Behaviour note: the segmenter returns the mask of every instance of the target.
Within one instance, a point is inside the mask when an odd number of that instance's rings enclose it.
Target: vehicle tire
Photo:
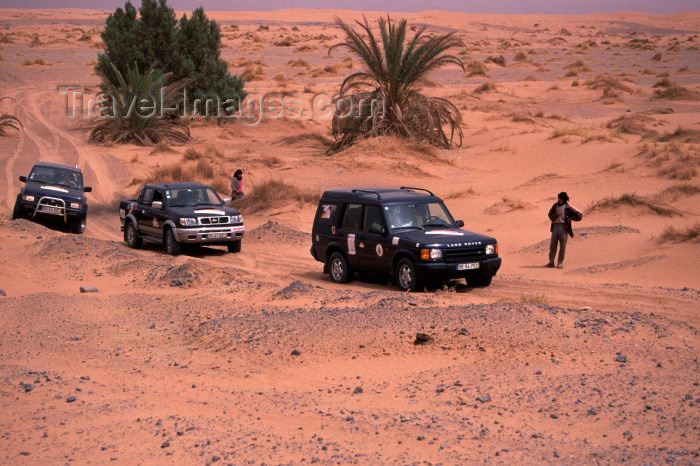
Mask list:
[[[492,280],[491,276],[487,277],[480,277],[470,278],[466,279],[467,285],[471,287],[487,287],[491,284]]]
[[[242,242],[243,241],[239,240],[234,242],[230,242],[227,244],[227,248],[229,253],[237,253],[241,251],[242,243]]]
[[[330,257],[328,264],[330,279],[336,283],[346,283],[352,280],[353,276],[353,273],[344,254],[336,251]]]
[[[180,254],[181,250],[181,245],[176,239],[172,229],[168,229],[165,236],[165,245],[167,253],[172,256],[176,256]]]
[[[400,290],[405,291],[416,291],[419,289],[419,285],[414,264],[409,258],[403,258],[398,263],[395,270],[396,282]]]
[[[70,225],[71,232],[75,234],[82,234],[85,230],[87,221],[86,216],[81,216],[80,218],[75,221],[73,221]]]
[[[12,215],[12,219],[14,220],[22,217],[21,200],[20,196],[18,195],[15,202]]]
[[[140,248],[143,243],[142,239],[139,235],[133,222],[129,221],[128,220],[125,228],[124,239],[127,244],[129,248]]]

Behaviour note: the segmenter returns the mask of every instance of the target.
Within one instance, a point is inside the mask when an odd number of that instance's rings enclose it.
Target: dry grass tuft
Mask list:
[[[295,60],[290,60],[287,62],[287,66],[293,67],[308,68],[310,67],[310,65],[306,60],[302,59],[293,59]]]
[[[496,85],[492,82],[488,81],[490,82],[485,82],[476,88],[474,89],[473,93],[478,94],[494,91],[496,90]]]
[[[577,127],[566,127],[562,128],[556,128],[552,133],[548,139],[554,139],[564,137],[568,137],[575,136],[583,138],[587,137],[587,132],[583,128]]]
[[[443,198],[448,200],[451,199],[458,199],[468,197],[476,194],[475,190],[472,187],[458,191],[455,191],[447,194],[447,195]]]
[[[639,114],[626,114],[609,121],[606,125],[607,128],[616,130],[618,133],[638,135],[644,134],[649,135],[654,133],[646,128],[646,124],[655,122],[656,120],[647,116]]]
[[[632,92],[632,88],[624,83],[619,79],[612,76],[606,74],[602,74],[590,79],[586,81],[586,85],[591,89],[596,90],[603,89],[604,93],[605,91],[609,92],[612,90],[616,90],[625,92],[630,93]]]
[[[280,207],[280,206],[290,202],[295,202],[299,204],[314,203],[318,200],[319,195],[299,188],[279,180],[272,179],[268,179],[254,186],[252,190],[244,196],[233,201],[233,205],[238,209],[245,213],[249,214]]]
[[[473,60],[466,65],[467,75],[468,77],[477,76],[484,76],[484,77],[488,76],[488,68],[483,61],[477,60]]]
[[[498,55],[500,56],[488,56],[484,61],[493,63],[502,67],[506,67],[506,61],[504,56],[502,55]]]
[[[261,65],[251,65],[246,67],[244,71],[239,75],[240,78],[248,82],[264,78],[265,74],[263,69]]]
[[[675,83],[673,83],[666,79],[658,82],[653,87],[658,87],[655,91],[656,97],[660,99],[675,100],[700,100],[700,93],[696,91],[687,88]]]
[[[538,294],[522,294],[520,298],[520,303],[532,304],[536,304],[546,306],[548,305],[548,301],[547,297],[545,293],[540,293]]]
[[[664,206],[653,202],[637,195],[634,193],[628,193],[615,197],[609,197],[593,203],[589,209],[590,211],[601,210],[616,210],[621,208],[630,207],[657,215],[662,216],[682,216],[681,212],[673,208]]]
[[[666,133],[658,137],[657,140],[661,142],[666,142],[675,141],[687,143],[696,143],[700,142],[700,130],[695,130],[678,127],[676,130],[670,133]]]
[[[197,160],[202,158],[202,153],[193,148],[189,148],[184,152],[183,157],[183,161],[190,161]]]
[[[699,186],[686,183],[682,183],[671,186],[667,188],[654,197],[657,199],[662,200],[675,201],[683,197],[691,197],[700,194],[700,188]]]
[[[683,229],[677,229],[672,226],[666,228],[659,238],[659,243],[672,242],[678,243],[681,242],[687,242],[691,241],[696,242],[700,241],[700,222]]]
[[[591,69],[584,61],[580,60],[576,60],[576,61],[566,66],[565,69],[570,71],[569,72],[574,72],[574,75],[577,75],[578,73],[589,72],[591,71]]]

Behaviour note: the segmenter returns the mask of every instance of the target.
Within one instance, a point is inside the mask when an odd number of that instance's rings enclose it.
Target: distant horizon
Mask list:
[[[330,1],[316,0],[201,0],[197,1],[181,0],[168,0],[168,5],[178,11],[190,11],[201,6],[208,11],[270,11],[286,9],[330,9],[364,11],[388,11],[409,13],[430,10],[435,10],[487,14],[585,14],[627,12],[633,12],[657,14],[669,14],[696,11],[700,10],[697,0],[673,0],[661,2],[657,0],[436,0],[429,1],[411,0],[385,0],[381,2],[374,0],[334,0]],[[3,0],[0,8],[43,9],[77,8],[99,10],[112,10],[125,5],[126,0],[64,0],[60,2],[53,0],[33,0],[29,6],[25,0]],[[141,0],[133,0],[132,3],[137,7],[141,5]]]

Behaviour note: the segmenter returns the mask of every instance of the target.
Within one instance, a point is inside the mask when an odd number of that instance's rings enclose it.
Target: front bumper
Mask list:
[[[240,241],[244,234],[246,228],[242,225],[234,225],[232,226],[200,227],[182,228],[173,228],[173,232],[178,242],[183,243],[206,243],[210,244],[225,243],[236,241]]]
[[[432,262],[419,262],[415,263],[416,275],[423,280],[447,280],[459,278],[493,277],[499,269],[502,261],[500,257],[495,257],[476,262],[480,265],[476,269],[464,270],[458,270],[458,263]]]
[[[56,218],[62,218],[65,223],[72,219],[79,218],[84,215],[84,208],[74,209],[69,207],[71,202],[76,201],[66,201],[60,198],[49,196],[42,196],[37,202],[21,201],[21,206],[24,211],[30,214],[33,219],[38,216]]]

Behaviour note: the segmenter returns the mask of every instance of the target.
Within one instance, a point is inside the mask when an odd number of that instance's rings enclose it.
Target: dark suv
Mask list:
[[[324,263],[324,272],[329,273],[332,281],[342,283],[350,281],[355,271],[393,274],[400,289],[416,291],[426,282],[445,282],[451,279],[464,278],[469,286],[488,286],[501,265],[497,242],[494,238],[460,229],[465,225],[462,221],[455,221],[441,199],[428,190],[403,187],[399,189],[351,190],[337,190],[324,192],[319,202],[313,225],[311,254],[317,260]]]
[[[92,191],[91,187],[83,185],[82,171],[76,167],[44,162],[38,162],[32,169],[28,177],[20,176],[19,180],[25,184],[17,196],[12,215],[13,219],[27,216],[34,218],[38,216],[61,219],[65,224],[69,225],[73,233],[80,234],[84,232],[86,225],[88,206],[85,194]]]

